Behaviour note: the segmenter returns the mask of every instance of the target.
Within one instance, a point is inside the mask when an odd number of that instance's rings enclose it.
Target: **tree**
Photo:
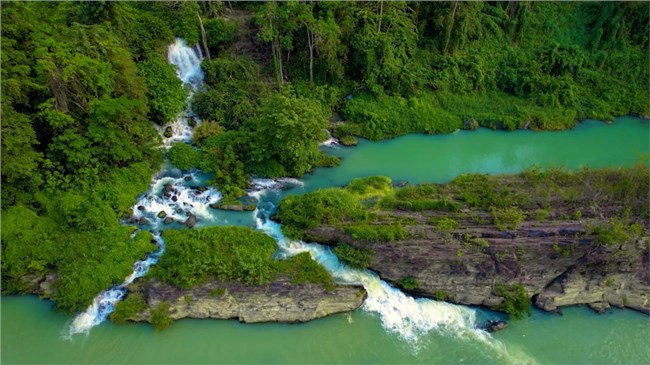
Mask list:
[[[255,164],[278,163],[286,173],[292,176],[300,176],[313,167],[317,160],[319,155],[318,143],[326,138],[325,131],[327,124],[327,116],[320,104],[314,100],[277,94],[262,101],[259,115],[250,122],[249,127],[253,133],[253,144],[251,154]]]
[[[166,63],[162,56],[157,54],[150,54],[147,60],[140,65],[140,72],[147,86],[147,95],[150,112],[149,114],[151,119],[158,124],[164,124],[173,119],[182,109],[188,94],[182,87],[182,82],[177,76],[173,65]]]

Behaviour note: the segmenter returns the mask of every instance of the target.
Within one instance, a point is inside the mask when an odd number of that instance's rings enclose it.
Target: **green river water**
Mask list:
[[[233,321],[207,320],[180,320],[163,332],[155,333],[151,326],[143,324],[116,325],[106,322],[97,327],[87,336],[76,336],[72,342],[62,339],[61,334],[74,317],[52,311],[52,303],[29,296],[3,296],[2,300],[1,363],[331,363],[502,363],[504,358],[495,354],[494,348],[445,334],[445,330],[432,332],[416,345],[405,342],[393,333],[386,332],[375,315],[358,310],[350,314],[341,314],[303,324],[266,324],[246,325]],[[497,132],[483,129],[472,132],[460,131],[453,134],[437,136],[411,135],[376,143],[361,140],[358,147],[331,149],[332,153],[343,157],[342,165],[332,169],[319,169],[304,178],[305,186],[287,193],[299,193],[322,187],[346,184],[351,178],[379,174],[388,176],[396,180],[445,182],[462,173],[514,173],[531,166],[562,166],[571,169],[581,167],[628,166],[648,158],[649,130],[647,121],[626,117],[611,125],[590,121],[583,122],[573,130],[561,132]],[[509,359],[543,363],[578,363],[627,364],[650,363],[650,317],[633,311],[616,309],[599,316],[583,307],[565,308],[563,317],[535,311],[532,317],[512,322],[506,330],[493,334],[511,355]],[[214,213],[218,224],[253,225],[252,213]],[[491,311],[479,310],[479,316],[496,316]]]

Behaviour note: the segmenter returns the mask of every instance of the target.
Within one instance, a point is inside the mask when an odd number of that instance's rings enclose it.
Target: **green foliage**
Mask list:
[[[124,324],[131,318],[143,311],[148,307],[142,295],[138,293],[129,293],[125,299],[117,303],[113,312],[109,315],[109,319],[115,323],[120,324]]]
[[[233,41],[237,30],[237,24],[231,21],[230,22],[220,18],[215,19],[204,20],[203,23],[206,35],[208,47],[214,52],[222,49]]]
[[[164,231],[163,235],[166,241],[167,251],[152,272],[155,276],[180,287],[187,288],[206,282],[211,276],[224,281],[239,281],[244,283],[257,285],[266,283],[273,279],[275,274],[273,267],[272,255],[276,248],[274,240],[264,234],[245,227],[211,227],[195,230],[170,230]]]
[[[338,166],[341,162],[341,158],[336,156],[331,156],[325,153],[321,153],[315,165],[315,166],[320,167],[334,167]]]
[[[226,289],[223,287],[219,287],[219,288],[211,290],[209,294],[210,297],[221,297],[226,294]]]
[[[353,134],[372,140],[379,140],[391,138],[406,134],[415,132],[431,134],[450,133],[462,127],[461,119],[438,107],[433,101],[430,96],[414,97],[407,99],[397,96],[390,97],[386,96],[375,97],[368,94],[359,94],[347,102],[342,110],[345,120],[354,123],[355,127]]]
[[[318,161],[320,154],[318,146],[319,142],[325,139],[325,129],[327,125],[327,117],[321,105],[314,100],[303,98],[288,97],[278,94],[262,100],[258,116],[252,120],[249,127],[253,132],[253,142],[251,156],[254,166],[265,165],[272,161],[282,166],[285,172],[291,176],[300,176],[311,169]],[[257,171],[267,172],[258,168]]]
[[[398,224],[387,225],[385,224],[379,225],[361,224],[349,225],[345,226],[344,230],[351,235],[353,239],[374,242],[389,242],[406,238],[407,236],[406,231],[399,222]]]
[[[277,271],[282,274],[289,275],[291,285],[292,284],[299,284],[310,283],[322,285],[328,290],[334,290],[334,280],[330,273],[321,265],[312,259],[309,253],[303,252],[288,259],[276,262]]]
[[[404,289],[409,291],[416,290],[419,286],[419,284],[416,277],[411,276],[407,276],[398,280],[398,284]]]
[[[346,190],[338,188],[329,188],[315,191],[300,196],[292,195],[287,197],[280,202],[278,216],[282,222],[282,229],[289,237],[296,238],[300,237],[304,229],[313,228],[321,224],[335,224],[348,221],[356,222],[363,221],[368,219],[368,213],[355,196]]]
[[[219,123],[210,121],[204,121],[194,128],[193,129],[192,142],[196,145],[201,146],[203,141],[212,137],[215,137],[223,133],[224,129]]]
[[[495,226],[500,230],[516,229],[520,222],[524,220],[526,216],[522,210],[515,206],[500,209],[493,208],[491,211],[492,216]]]
[[[515,284],[508,286],[504,284],[497,285],[497,295],[503,298],[503,302],[497,307],[497,309],[507,313],[514,319],[522,319],[525,314],[529,316],[533,315],[530,306],[531,306],[531,302],[525,287],[521,284]]]
[[[438,290],[433,293],[433,297],[435,300],[442,301],[446,300],[449,297],[447,292],[444,290]]]
[[[620,220],[614,219],[607,225],[600,225],[589,228],[588,234],[595,236],[594,242],[598,245],[607,245],[605,246],[620,245],[626,243],[633,239],[637,238],[643,234],[643,227],[637,223],[631,224],[627,224]]]
[[[185,171],[193,169],[197,167],[201,162],[201,153],[190,145],[180,142],[172,144],[172,145],[168,152],[168,157],[170,162],[175,166],[180,169]]]
[[[384,195],[392,191],[391,179],[383,176],[370,176],[372,177],[360,178],[354,178],[345,188],[347,191],[364,197],[378,195]]]
[[[158,307],[150,309],[150,321],[154,327],[158,331],[163,330],[170,326],[173,322],[169,315],[170,303],[166,301],[161,301]]]
[[[369,266],[371,261],[374,254],[373,250],[369,248],[357,248],[350,245],[346,243],[341,243],[335,247],[332,251],[337,257],[348,265],[355,268],[365,269]]]
[[[436,220],[435,225],[437,230],[441,232],[446,233],[451,232],[459,228],[460,228],[460,223],[456,220],[452,218],[446,217],[440,217],[442,218]]]
[[[181,81],[177,76],[173,65],[168,64],[161,55],[155,54],[150,54],[147,60],[140,65],[140,72],[147,86],[147,96],[150,113],[150,118],[155,122],[162,125],[174,119],[182,109],[188,94],[181,86]]]

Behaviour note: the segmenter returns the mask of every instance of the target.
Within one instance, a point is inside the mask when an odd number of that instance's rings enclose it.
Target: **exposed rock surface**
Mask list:
[[[280,278],[267,285],[256,286],[237,283],[223,283],[214,281],[188,289],[181,289],[157,280],[148,280],[131,288],[143,296],[149,307],[156,308],[163,300],[170,303],[170,317],[175,320],[183,318],[202,318],[235,319],[246,323],[269,322],[303,322],[338,313],[354,310],[362,304],[366,296],[365,289],[357,286],[337,286],[331,291],[326,290],[323,286],[314,284],[290,284],[288,278]],[[130,319],[136,321],[149,321],[149,309]]]
[[[495,308],[504,300],[497,293],[499,284],[522,283],[536,306],[547,311],[554,311],[563,306],[587,304],[600,312],[612,305],[631,308],[650,314],[650,278],[647,237],[627,244],[605,246],[593,244],[594,237],[588,234],[588,227],[595,224],[595,220],[581,222],[570,220],[536,222],[524,221],[516,230],[500,231],[490,224],[479,224],[469,220],[460,220],[461,226],[452,232],[444,233],[425,223],[427,218],[421,213],[391,212],[404,217],[410,217],[419,223],[407,227],[409,238],[392,242],[371,242],[355,240],[340,228],[323,226],[307,231],[306,240],[333,245],[343,241],[360,248],[372,248],[374,252],[369,268],[379,274],[382,278],[399,286],[400,279],[413,276],[419,284],[412,294],[428,297],[446,297],[447,301],[468,305],[480,305]],[[487,244],[481,246],[475,238],[482,238]]]

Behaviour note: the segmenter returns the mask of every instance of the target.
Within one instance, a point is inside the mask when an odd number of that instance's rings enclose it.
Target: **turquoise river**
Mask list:
[[[29,296],[3,296],[1,305],[1,359],[2,364],[25,363],[133,364],[154,363],[423,363],[431,364],[516,362],[548,364],[629,364],[650,363],[650,317],[630,310],[614,309],[600,316],[583,307],[565,308],[561,317],[534,310],[532,317],[510,323],[508,328],[491,336],[512,355],[505,360],[496,353],[495,347],[451,335],[444,330],[432,331],[416,343],[405,341],[393,332],[385,330],[376,314],[358,310],[349,314],[341,314],[303,324],[241,324],[235,321],[213,320],[180,320],[163,332],[154,332],[151,326],[143,324],[116,325],[107,321],[96,327],[87,335],[77,335],[70,341],[61,337],[74,316],[53,311],[52,303]],[[411,135],[376,143],[362,140],[355,148],[327,147],[328,151],[343,158],[342,164],[336,168],[318,169],[303,178],[304,186],[287,191],[283,194],[303,193],[317,188],[345,184],[353,178],[379,174],[411,182],[446,182],[463,173],[516,173],[532,166],[546,167],[559,166],[567,168],[629,166],[642,161],[647,164],[649,149],[649,129],[647,121],[625,116],[611,125],[587,120],[568,132],[536,132],[530,131],[502,132],[483,129],[436,136]],[[213,212],[213,224],[256,225],[253,213]],[[483,309],[476,309],[479,318],[502,316]]]

